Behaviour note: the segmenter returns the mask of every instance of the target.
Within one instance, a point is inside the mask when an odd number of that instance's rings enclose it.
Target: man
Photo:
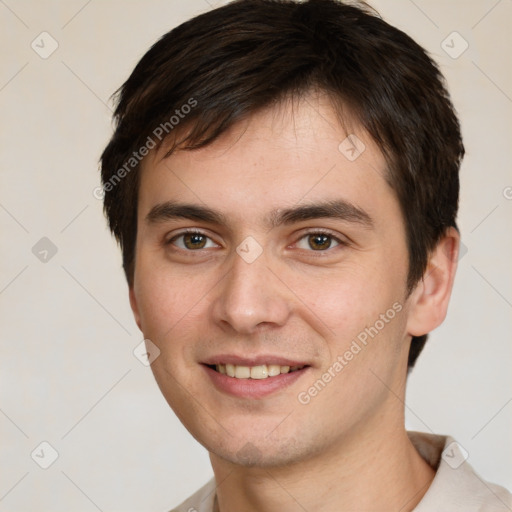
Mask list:
[[[147,52],[120,91],[116,113],[117,127],[101,159],[106,214],[112,231],[121,244],[132,309],[146,341],[155,378],[169,404],[192,435],[209,451],[215,478],[175,510],[203,512],[393,510],[511,510],[512,497],[505,489],[482,481],[464,459],[464,451],[449,437],[406,432],[404,425],[405,381],[430,332],[444,320],[456,270],[459,240],[456,223],[459,166],[464,152],[459,125],[437,67],[414,41],[379,18],[366,6],[345,5],[334,0],[287,1],[241,0],[193,19],[168,33]]]

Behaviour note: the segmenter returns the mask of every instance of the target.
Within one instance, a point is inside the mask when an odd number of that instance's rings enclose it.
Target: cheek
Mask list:
[[[342,272],[334,272],[313,283],[307,279],[303,280],[300,295],[306,298],[305,303],[328,329],[324,329],[327,349],[325,371],[341,358],[342,372],[347,383],[352,390],[367,385],[367,378],[374,378],[369,371],[370,367],[378,374],[388,374],[388,370],[396,366],[404,345],[404,338],[406,313],[403,301],[405,273],[397,269],[394,275],[390,272],[384,272],[380,265],[361,265],[353,265]]]
[[[190,374],[197,371],[197,365],[194,360],[194,348],[198,340],[198,334],[205,335],[205,328],[201,329],[201,321],[204,327],[204,315],[202,309],[205,303],[200,299],[207,293],[200,288],[200,282],[195,286],[190,277],[167,269],[158,269],[149,262],[146,266],[144,260],[140,260],[135,289],[140,314],[142,331],[145,338],[151,340],[161,352],[152,365],[152,370],[163,394],[173,409],[183,398],[182,388],[190,388]]]
[[[361,264],[360,266],[353,265],[346,269],[341,269],[328,273],[323,273],[312,278],[302,276],[294,280],[294,288],[301,299],[329,328],[332,334],[340,335],[344,338],[353,335],[378,320],[380,315],[385,313],[395,302],[400,300],[402,292],[402,287],[398,285],[399,280],[384,274],[381,268]]]
[[[171,272],[169,268],[148,259],[141,258],[138,262],[138,266],[134,288],[141,319],[142,330],[147,337],[158,339],[167,337],[174,329],[178,325],[187,320],[188,317],[194,313],[194,309],[198,307],[198,300],[205,292],[200,289],[201,284],[183,272]]]

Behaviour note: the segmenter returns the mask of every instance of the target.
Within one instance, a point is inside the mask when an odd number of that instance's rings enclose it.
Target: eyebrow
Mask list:
[[[179,218],[201,221],[216,224],[226,224],[226,218],[222,213],[204,206],[183,203],[179,203],[172,201],[168,201],[154,206],[146,216],[146,223],[153,224]]]
[[[336,200],[307,204],[285,209],[280,209],[271,213],[269,217],[269,224],[273,227],[283,224],[288,224],[320,218],[331,218],[359,224],[367,228],[372,228],[374,224],[373,220],[367,212],[353,204],[345,200]]]
[[[271,229],[281,225],[286,225],[308,220],[323,218],[331,218],[359,224],[366,228],[374,227],[374,221],[366,211],[345,200],[340,199],[328,201],[311,203],[288,208],[274,210],[266,217],[266,223]],[[229,225],[226,215],[216,210],[200,205],[168,201],[154,206],[146,216],[146,223],[154,224],[170,220],[181,218],[214,224]]]

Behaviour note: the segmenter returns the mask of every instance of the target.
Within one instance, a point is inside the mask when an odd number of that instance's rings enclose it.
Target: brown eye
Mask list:
[[[172,238],[168,243],[176,246],[184,250],[192,251],[207,248],[218,247],[209,237],[204,234],[200,232],[187,232],[178,235]]]
[[[313,235],[309,235],[308,242],[311,248],[315,250],[324,250],[330,248],[332,240],[331,237],[323,234],[317,234]]]
[[[186,234],[188,235],[184,235],[183,239],[184,241],[184,245],[189,249],[199,249],[203,248],[206,244],[206,237],[200,234]]]
[[[297,244],[297,246],[301,249],[311,250],[316,251],[325,251],[334,247],[341,244],[338,240],[330,234],[320,232],[318,233],[312,233],[308,234],[301,238]]]

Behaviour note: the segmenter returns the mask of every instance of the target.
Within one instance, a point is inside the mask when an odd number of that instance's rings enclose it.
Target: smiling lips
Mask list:
[[[228,395],[244,399],[253,399],[260,400],[283,391],[307,373],[311,366],[304,360],[291,359],[269,354],[261,354],[253,357],[243,356],[237,356],[233,354],[219,355],[206,361],[202,364],[211,382],[217,390]]]
[[[256,379],[261,380],[296,371],[305,367],[305,365],[299,365],[293,366],[273,364],[266,364],[254,366],[248,366],[231,364],[216,364],[211,366],[219,373],[238,379]]]

